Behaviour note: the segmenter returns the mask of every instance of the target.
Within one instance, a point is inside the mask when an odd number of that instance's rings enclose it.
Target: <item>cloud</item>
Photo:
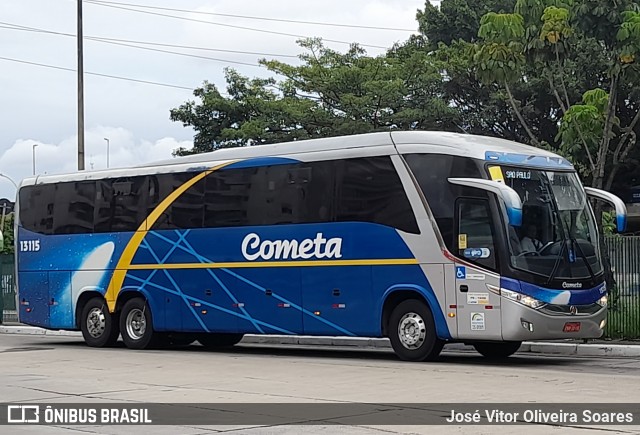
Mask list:
[[[133,132],[123,128],[103,126],[99,126],[89,130],[85,134],[85,170],[96,170],[106,168],[107,160],[107,142],[105,138],[109,139],[109,168],[134,166],[149,162],[171,158],[172,151],[179,147],[190,148],[194,145],[189,139],[181,141],[171,137],[165,137],[153,141],[136,138]],[[77,136],[74,135],[55,144],[35,139],[19,139],[0,155],[0,173],[9,177],[17,183],[24,178],[31,176],[33,172],[34,153],[35,152],[36,174],[51,174],[75,172],[77,168]],[[0,181],[0,197],[7,197],[13,199],[15,195],[15,189],[9,181],[3,178]]]

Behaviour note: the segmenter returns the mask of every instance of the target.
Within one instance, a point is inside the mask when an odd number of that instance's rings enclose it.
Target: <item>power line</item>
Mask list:
[[[374,30],[396,31],[407,32],[415,32],[415,29],[397,28],[348,24],[309,21],[285,19],[266,17],[262,17],[241,15],[218,13],[199,11],[172,8],[144,5],[118,2],[99,0],[91,0],[90,3],[95,3],[135,7],[156,10],[161,10],[196,14],[234,18],[275,22],[279,22],[300,24],[324,26],[365,29]]]
[[[255,63],[251,63],[239,61],[235,61],[220,59],[204,56],[190,54],[155,48],[147,47],[143,47],[125,43],[105,40],[94,38],[85,38],[93,41],[139,49],[144,50],[163,53],[176,55],[181,56],[201,59],[213,61],[217,62],[237,64],[239,65],[255,67],[260,67],[260,65]]]
[[[85,72],[85,74],[90,75],[126,81],[153,85],[186,90],[193,91],[194,88],[183,86],[170,84],[132,78],[92,72]],[[1,57],[0,55],[0,60],[30,65],[59,70],[72,72],[76,72],[76,69],[57,66],[28,61],[13,58]]]
[[[221,63],[230,64],[228,63],[254,67],[260,67],[259,64],[215,58],[179,52],[148,47],[144,47],[111,40],[106,40],[101,38],[89,37],[85,37],[84,39],[108,44],[121,46],[162,53],[207,60]],[[0,25],[0,28],[15,30],[33,31],[43,33],[52,33],[63,36],[71,36],[75,38],[75,35],[56,32],[50,32],[26,29],[21,29]]]
[[[278,35],[305,39],[309,38],[308,36],[267,30],[235,25],[219,23],[210,21],[200,20],[192,18],[183,17],[155,12],[146,11],[108,4],[95,2],[92,0],[83,0],[87,3],[99,6],[151,15],[159,16],[181,20],[225,27],[258,32]],[[344,41],[322,38],[324,41],[342,44],[352,45],[352,43]],[[387,49],[388,47],[366,44],[357,44],[363,47],[368,47],[382,49]]]
[[[165,47],[207,51],[228,53],[271,57],[298,58],[297,55],[280,54],[245,51],[193,46],[174,44],[170,44],[154,42],[134,40],[93,36],[85,36],[85,39],[108,42],[119,42],[133,44],[156,46]],[[15,30],[27,31],[39,33],[50,34],[76,38],[75,34],[66,33],[53,31],[40,28],[29,27],[0,21],[0,28]],[[234,62],[225,60],[225,62]]]

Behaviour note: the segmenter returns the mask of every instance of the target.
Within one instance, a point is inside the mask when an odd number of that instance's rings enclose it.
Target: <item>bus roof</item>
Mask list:
[[[539,158],[564,160],[556,154],[537,148],[511,141],[497,138],[474,135],[445,132],[419,131],[392,131],[356,135],[295,141],[276,144],[221,149],[209,152],[153,162],[135,167],[87,171],[56,175],[45,175],[27,178],[20,185],[31,185],[42,182],[49,183],[142,175],[163,172],[174,172],[207,166],[230,161],[261,157],[296,157],[304,154],[335,151],[338,159],[342,150],[369,149],[375,147],[391,149],[395,154],[394,145],[401,154],[421,152],[457,155],[490,161],[489,154],[500,155],[517,155],[525,157],[535,156]]]

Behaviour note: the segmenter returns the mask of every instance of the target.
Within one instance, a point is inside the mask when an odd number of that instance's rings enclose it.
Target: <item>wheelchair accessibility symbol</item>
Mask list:
[[[456,269],[456,279],[457,279],[461,280],[466,279],[466,267],[462,266],[457,266]]]

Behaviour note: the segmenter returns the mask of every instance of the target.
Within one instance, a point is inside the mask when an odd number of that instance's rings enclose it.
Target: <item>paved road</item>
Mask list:
[[[334,348],[246,345],[223,351],[207,351],[195,344],[187,348],[167,350],[133,351],[124,348],[94,349],[86,347],[80,338],[68,337],[0,334],[0,401],[23,402],[145,402],[186,403],[237,402],[363,402],[367,403],[448,402],[640,402],[640,358],[602,358],[517,355],[507,363],[489,363],[474,352],[445,351],[440,361],[433,363],[402,363],[389,350],[339,350]],[[152,433],[211,434],[220,430],[252,434],[309,433],[383,434],[388,433],[570,433],[583,434],[604,433],[640,433],[640,427],[621,426],[597,429],[526,425],[522,426],[439,427],[415,426],[340,426],[198,427],[153,427]],[[13,426],[11,433],[97,433],[103,434],[148,433],[150,428],[114,426],[75,426],[71,427],[25,427],[19,432]]]

